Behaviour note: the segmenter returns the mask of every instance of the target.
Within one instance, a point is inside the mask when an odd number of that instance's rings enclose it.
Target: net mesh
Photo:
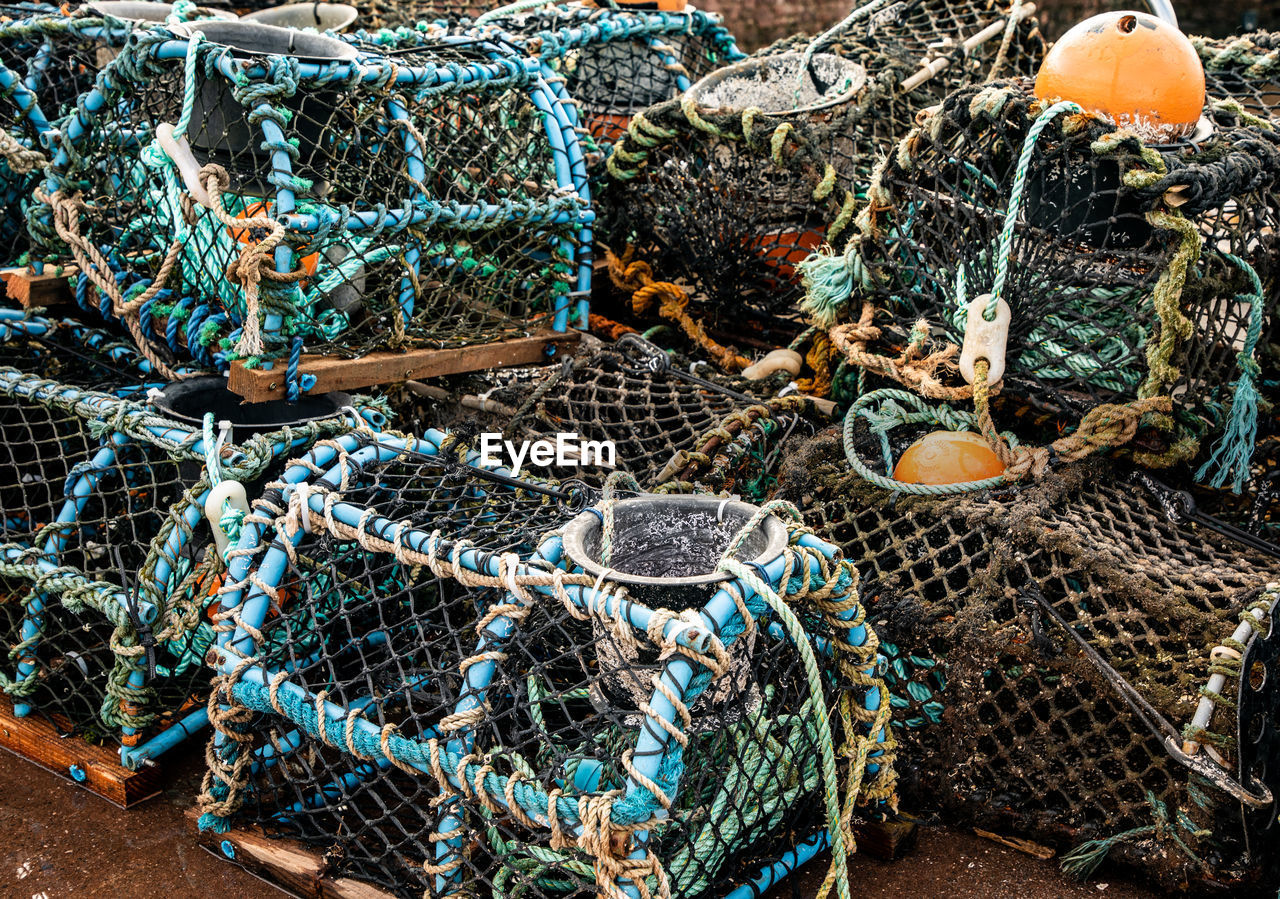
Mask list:
[[[102,106],[86,105],[79,116],[83,131],[53,175],[48,207],[32,212],[53,245],[81,262],[81,269],[146,346],[163,356],[192,359],[208,368],[225,368],[228,358],[289,357],[291,371],[301,351],[358,356],[373,349],[461,346],[563,326],[590,253],[580,240],[588,215],[574,171],[582,163],[566,113],[529,61],[505,56],[491,45],[412,32],[377,51],[317,35],[300,36],[291,56],[272,56],[248,23],[204,25],[205,40],[187,39],[160,28],[140,36],[117,58],[98,86]],[[229,52],[218,41],[250,49]],[[162,124],[175,125],[171,142]]]
[[[647,486],[672,462],[677,451],[694,449],[697,439],[730,413],[752,406],[770,396],[780,385],[776,379],[758,382],[712,375],[710,381],[695,375],[702,383],[682,377],[677,365],[655,346],[632,335],[597,351],[583,353],[519,393],[496,391],[494,395],[516,411],[504,430],[510,439],[552,438],[559,433],[575,433],[581,440],[613,443],[616,469],[630,473]],[[553,471],[557,476],[581,478],[599,484],[609,470],[594,466]]]
[[[1251,812],[1248,835],[1239,802],[1176,762],[1139,715],[1117,694],[1111,679],[1072,642],[1075,633],[1177,729],[1172,734],[1219,754],[1233,778],[1238,760],[1233,692],[1241,669],[1229,660],[1248,641],[1231,639],[1241,616],[1275,577],[1280,562],[1198,528],[1173,523],[1161,502],[1168,498],[1100,463],[1079,464],[1032,487],[941,498],[895,495],[871,486],[848,470],[837,438],[824,434],[789,459],[779,480],[779,498],[807,497],[806,520],[860,566],[869,614],[883,640],[899,738],[905,746],[904,792],[923,808],[939,809],[952,820],[1062,845],[1097,839],[1106,845],[1086,844],[1093,865],[1109,852],[1171,885],[1193,881],[1247,882],[1259,876],[1273,852]],[[870,464],[880,442],[863,426],[852,443]],[[1193,724],[1198,703],[1215,699],[1209,719]],[[1205,687],[1212,672],[1227,674],[1227,685],[1215,692]],[[1255,631],[1270,632],[1270,605]]]
[[[289,512],[263,534],[236,634],[261,630],[249,659],[228,661],[204,798],[205,826],[254,822],[273,834],[294,837],[322,851],[331,871],[383,886],[396,895],[615,895],[622,870],[654,891],[661,875],[674,896],[712,895],[753,876],[811,837],[822,812],[821,736],[812,711],[817,703],[840,710],[845,729],[867,721],[847,703],[870,683],[826,655],[818,658],[823,675],[813,682],[793,641],[762,619],[731,650],[718,681],[690,695],[678,750],[667,748],[650,781],[638,775],[651,699],[653,679],[670,668],[656,635],[627,622],[625,613],[591,615],[567,597],[526,595],[520,585],[539,580],[547,588],[549,569],[533,565],[517,574],[510,556],[497,577],[476,579],[463,570],[455,549],[460,543],[529,556],[536,531],[563,525],[572,514],[561,505],[488,480],[486,474],[411,455],[324,475],[322,498],[309,491],[311,530],[283,549],[302,506],[268,494],[266,504]],[[849,622],[805,603],[797,579],[791,580],[797,614],[812,638],[836,640],[865,665],[868,649],[843,645]],[[816,572],[815,588],[851,618],[849,569],[836,565]],[[669,566],[661,560],[644,561],[644,538],[619,518],[612,564]],[[607,840],[574,837],[578,810],[604,803]],[[669,817],[652,822],[643,793],[622,795],[630,782],[664,794],[672,803]],[[649,860],[629,867],[618,846],[643,823]],[[746,518],[710,530],[717,554]],[[261,626],[249,608],[256,595],[272,596]],[[867,791],[885,798],[883,765]],[[720,629],[725,641],[741,630],[742,622]]]
[[[916,111],[940,101],[950,91],[988,76],[1001,46],[1000,33],[965,53],[958,48],[965,40],[1006,19],[1005,7],[980,0],[916,0],[892,4],[866,15],[819,49],[812,67],[814,82],[803,76],[799,56],[810,40],[803,36],[781,41],[750,59],[751,74],[716,73],[720,83],[645,110],[609,159],[619,220],[611,222],[607,213],[598,231],[616,249],[629,242],[667,276],[688,282],[711,314],[733,316],[744,310],[767,314],[790,311],[803,292],[794,266],[826,239],[837,241],[848,224],[875,161],[912,127]],[[1005,56],[1005,72],[1031,74],[1045,49],[1032,19],[1020,22]],[[919,85],[903,86],[929,59],[948,58],[948,66]],[[843,87],[853,75],[849,62],[865,68],[866,84],[849,97]]]
[[[46,138],[76,106],[77,101],[91,90],[98,72],[113,59],[134,29],[147,24],[96,16],[86,9],[72,15],[59,14],[49,7],[15,4],[0,6],[0,76],[6,86],[0,90],[0,242],[7,265],[23,262],[33,246],[24,217],[47,160]],[[178,18],[200,19],[212,14],[205,9],[178,10]]]
[[[548,7],[495,18],[489,23],[520,41],[558,77],[577,108],[581,122],[597,147],[606,149],[625,134],[631,117],[652,105],[674,98],[710,71],[743,55],[716,16],[692,8],[680,13],[602,9],[575,5]]]

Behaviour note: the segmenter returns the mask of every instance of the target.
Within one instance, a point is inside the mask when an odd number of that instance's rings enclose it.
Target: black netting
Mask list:
[[[809,41],[802,36],[780,42],[742,63],[717,72],[685,97],[650,108],[611,157],[608,202],[599,232],[615,249],[630,241],[668,277],[685,279],[716,315],[788,311],[801,294],[795,265],[826,239],[837,240],[848,224],[876,160],[910,129],[917,111],[941,100],[950,91],[988,76],[1001,44],[1001,32],[962,55],[952,50],[965,40],[1005,21],[1005,8],[986,2],[919,1],[893,4],[863,17],[819,48],[809,75],[803,75],[801,55]],[[1006,55],[1005,73],[1033,73],[1044,48],[1030,19],[1018,25]],[[924,81],[907,84],[938,53],[950,56],[949,65]]]
[[[495,391],[493,395],[517,410],[504,432],[512,439],[533,439],[571,432],[588,441],[610,441],[614,446],[616,468],[633,474],[646,485],[670,463],[677,451],[693,449],[697,439],[729,413],[751,406],[775,392],[780,385],[776,379],[752,382],[712,375],[705,367],[697,369],[696,381],[681,376],[677,364],[651,344],[626,336],[614,346],[582,354],[546,375],[530,391],[513,392]],[[609,472],[594,466],[586,469],[566,469],[557,473],[566,477],[584,477],[597,482]]]
[[[1240,617],[1280,568],[1280,563],[1190,522],[1175,523],[1163,507],[1173,493],[1150,481],[1130,480],[1105,464],[1075,466],[1034,486],[948,498],[895,495],[871,486],[848,470],[835,437],[821,437],[791,460],[780,478],[779,497],[807,497],[806,520],[858,564],[871,617],[883,639],[899,737],[908,747],[904,781],[915,804],[942,810],[951,819],[1066,846],[1117,835],[1167,819],[1173,827],[1154,840],[1147,830],[1116,841],[1111,852],[1172,885],[1188,878],[1226,883],[1257,877],[1274,851],[1246,832],[1238,802],[1173,760],[1163,744],[1165,733],[1153,734],[1074,641],[1078,636],[1175,727],[1175,747],[1195,740],[1201,753],[1218,754],[1234,779],[1236,719],[1231,703],[1238,668],[1224,667],[1216,646],[1229,646]],[[1231,674],[1215,712],[1200,724],[1192,720],[1213,671]],[[878,452],[878,440],[860,427],[853,440],[869,463]],[[1189,833],[1179,822],[1181,814],[1196,822]],[[1168,841],[1176,832],[1188,851]]]

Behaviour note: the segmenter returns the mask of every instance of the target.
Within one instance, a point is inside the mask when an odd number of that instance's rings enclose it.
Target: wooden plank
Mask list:
[[[572,354],[581,335],[576,330],[562,333],[546,331],[529,336],[462,348],[410,350],[406,352],[378,352],[356,359],[310,355],[302,356],[298,373],[315,375],[317,381],[307,393],[314,394],[352,390],[373,386],[504,367],[543,363]],[[229,388],[249,402],[261,402],[286,398],[284,361],[277,361],[271,370],[246,368],[242,362],[234,362],[230,369]],[[554,347],[554,354],[548,355],[548,347]]]
[[[899,819],[886,821],[867,821],[853,824],[853,830],[859,851],[881,861],[893,861],[903,857],[914,849],[918,836],[918,827],[915,822]]]
[[[0,269],[0,277],[8,298],[16,302],[24,308],[51,308],[75,306],[73,290],[70,281],[79,272],[75,266],[63,266],[56,275],[49,266],[44,274],[37,274],[25,267]]]
[[[372,885],[346,877],[327,875],[327,865],[320,853],[296,841],[269,837],[255,829],[236,829],[223,833],[196,830],[198,841],[216,854],[306,899],[391,899],[391,895]],[[186,813],[194,828],[199,813],[193,809]]]
[[[161,770],[158,766],[144,766],[139,772],[122,767],[117,750],[105,746],[95,746],[77,737],[61,735],[71,728],[68,722],[61,733],[55,724],[40,714],[19,718],[13,714],[13,704],[7,696],[0,699],[0,747],[36,765],[65,778],[123,808],[128,808],[159,794]]]

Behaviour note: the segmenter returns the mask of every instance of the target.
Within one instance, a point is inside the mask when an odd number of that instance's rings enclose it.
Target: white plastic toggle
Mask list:
[[[988,322],[983,315],[991,294],[984,294],[971,301],[967,307],[967,320],[959,364],[960,373],[968,384],[973,384],[976,378],[975,367],[978,360],[984,357],[989,363],[987,385],[993,384],[1000,380],[1005,369],[1006,353],[1011,315],[1010,306],[1002,299],[998,301],[994,320]]]
[[[204,186],[200,183],[199,174],[200,167],[193,154],[185,135],[175,138],[173,125],[169,123],[160,123],[156,129],[156,138],[160,146],[174,163],[191,196],[199,203],[207,208],[212,208],[210,198]]]
[[[211,489],[204,505],[204,513],[210,524],[218,552],[225,556],[230,540],[229,536],[224,531],[220,521],[225,503],[229,502],[231,506],[247,514],[249,509],[245,487],[240,482],[233,480],[224,480]]]

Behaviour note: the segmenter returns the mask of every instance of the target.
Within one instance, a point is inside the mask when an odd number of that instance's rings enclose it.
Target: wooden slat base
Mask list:
[[[310,355],[302,356],[298,373],[315,375],[317,381],[307,393],[314,394],[352,390],[379,385],[514,366],[538,364],[571,355],[580,338],[578,331],[558,332],[548,331],[494,343],[460,348],[411,350],[404,352],[378,352],[356,359]],[[270,370],[246,368],[242,362],[232,363],[228,387],[249,402],[261,402],[286,398],[286,367],[283,360],[277,360]],[[548,355],[548,347],[555,347],[554,355]]]
[[[144,766],[140,771],[133,771],[121,766],[117,750],[107,746],[95,746],[73,736],[62,736],[54,724],[39,714],[21,718],[15,717],[12,703],[8,697],[0,697],[0,747],[43,768],[63,777],[123,808],[128,808],[159,794],[161,770],[158,766]],[[73,775],[73,768],[85,776]],[[68,722],[65,729],[71,730]]]
[[[317,851],[293,840],[271,838],[255,830],[239,829],[224,833],[198,832],[198,841],[217,854],[282,887],[305,899],[392,899],[391,895],[376,887],[347,877],[332,877],[326,873],[328,865]],[[187,813],[194,827],[198,814],[194,809]],[[233,860],[227,853],[228,846],[234,854]]]
[[[917,841],[919,827],[913,822],[898,820],[879,822],[865,822],[854,825],[853,830],[859,851],[881,861],[893,861],[903,857],[913,850]]]
[[[0,277],[8,298],[25,308],[41,308],[52,309],[75,306],[71,280],[79,273],[75,266],[64,266],[56,275],[49,267],[44,274],[36,274],[26,267],[0,269]]]

